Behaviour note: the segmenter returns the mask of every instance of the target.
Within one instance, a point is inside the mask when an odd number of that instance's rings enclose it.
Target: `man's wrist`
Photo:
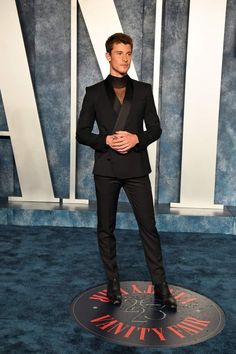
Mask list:
[[[111,145],[112,141],[112,135],[107,135],[106,138],[106,143],[109,147]]]

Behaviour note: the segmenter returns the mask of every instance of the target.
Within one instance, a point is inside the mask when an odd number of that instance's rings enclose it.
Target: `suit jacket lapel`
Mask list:
[[[108,77],[104,80],[104,83],[107,96],[109,100],[111,107],[112,111],[113,110],[114,104],[116,97],[115,93],[109,80]]]
[[[104,81],[105,90],[108,98],[110,102],[111,108],[116,115],[116,117],[117,117],[122,106],[126,105],[129,106],[129,111],[131,106],[133,97],[133,84],[132,79],[128,76],[127,84],[126,89],[124,100],[123,104],[121,105],[109,80],[109,77],[107,77]],[[127,106],[126,110],[126,112],[128,108]]]
[[[126,91],[126,92],[124,100],[124,105],[125,103],[125,102],[129,101],[130,103],[131,104],[132,104],[133,94],[133,84],[132,79],[128,76]]]

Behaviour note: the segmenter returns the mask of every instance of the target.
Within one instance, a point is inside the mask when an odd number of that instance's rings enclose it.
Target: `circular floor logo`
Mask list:
[[[218,334],[224,328],[224,314],[220,307],[209,299],[195,292],[174,285],[170,285],[171,291],[177,302],[178,306],[177,312],[171,312],[166,307],[161,305],[153,296],[153,287],[150,282],[138,281],[128,281],[126,282],[121,282],[121,290],[123,300],[121,306],[116,306],[111,304],[107,297],[106,285],[102,285],[88,290],[75,298],[71,305],[71,312],[77,323],[81,326],[95,335],[109,341],[124,345],[131,346],[162,347],[177,347],[195,344],[206,340]]]

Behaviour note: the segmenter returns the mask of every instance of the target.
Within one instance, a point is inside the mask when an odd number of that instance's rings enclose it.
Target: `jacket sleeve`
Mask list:
[[[77,124],[76,137],[77,140],[80,144],[87,145],[96,150],[103,152],[107,151],[109,147],[106,143],[106,135],[99,134],[95,134],[93,131],[94,123],[96,119],[96,114],[95,105],[93,97],[93,93],[90,88],[86,88],[86,93],[83,101],[81,110]]]
[[[134,148],[135,151],[142,151],[146,149],[148,145],[157,140],[161,137],[162,130],[160,126],[160,122],[156,109],[151,85],[147,84],[146,103],[145,107],[144,120],[146,128],[146,130],[137,133],[138,138],[139,142]]]

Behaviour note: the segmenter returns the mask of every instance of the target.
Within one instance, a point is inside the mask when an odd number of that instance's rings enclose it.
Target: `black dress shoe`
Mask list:
[[[118,279],[116,278],[113,279],[108,281],[107,291],[107,295],[110,301],[115,305],[120,305],[122,301],[122,298],[120,290],[120,284]]]
[[[169,309],[175,311],[177,310],[177,305],[176,301],[173,296],[172,296],[168,287],[168,285],[166,282],[162,282],[162,283],[154,285],[154,295],[157,299],[161,301],[161,303],[167,307]]]

